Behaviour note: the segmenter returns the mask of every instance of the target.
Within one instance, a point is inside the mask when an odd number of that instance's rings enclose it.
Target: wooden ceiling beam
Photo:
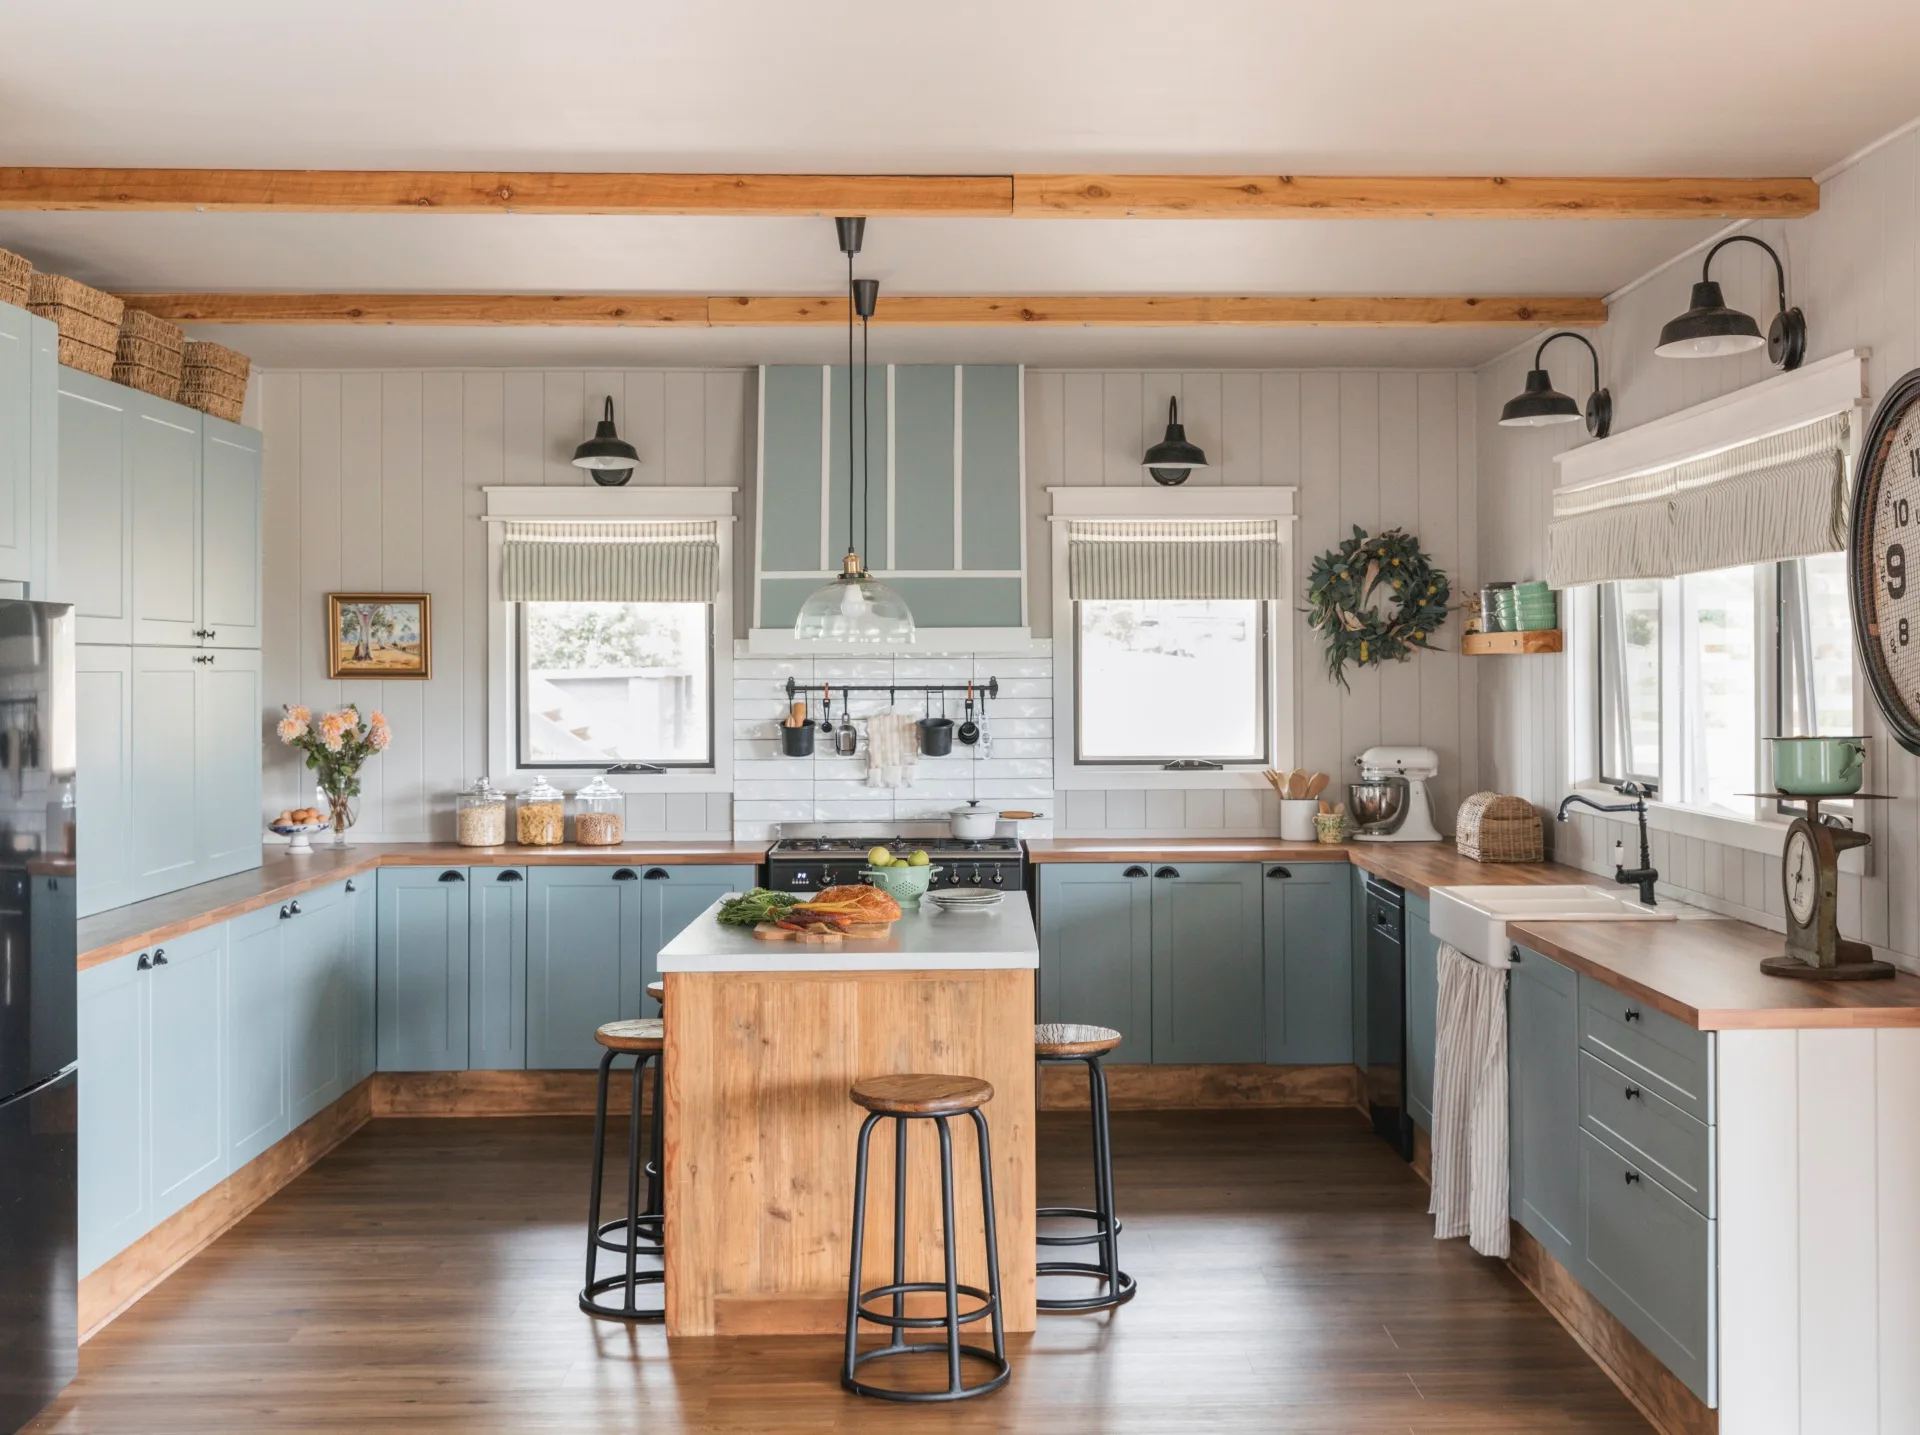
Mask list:
[[[1800,217],[1818,208],[1818,186],[1805,178],[1543,177],[1030,174],[1012,175],[834,175],[49,168],[0,166],[0,210],[198,211],[318,213],[478,213],[756,216],[1233,218],[1632,219]]]
[[[1598,297],[1423,297],[1086,295],[1038,297],[881,295],[873,323],[893,327],[1436,327],[1440,326],[1597,327],[1606,321],[1606,305]],[[844,326],[848,304],[843,296],[621,296],[450,294],[131,294],[121,296],[129,306],[181,324],[764,328]]]

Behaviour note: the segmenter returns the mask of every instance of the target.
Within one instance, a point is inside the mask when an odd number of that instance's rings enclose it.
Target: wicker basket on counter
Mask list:
[[[102,378],[111,378],[125,305],[119,298],[64,276],[34,271],[31,275],[27,307],[33,312],[54,322],[59,330],[59,362]]]
[[[247,356],[224,346],[205,341],[187,341],[184,350],[179,402],[206,413],[235,422],[240,421],[251,362]]]
[[[24,308],[28,304],[32,264],[24,257],[0,248],[0,302]]]
[[[1456,819],[1456,846],[1461,855],[1476,861],[1488,863],[1538,862],[1544,860],[1543,825],[1538,811],[1522,798],[1490,792],[1474,793],[1461,804]]]
[[[177,400],[181,385],[185,342],[184,331],[178,326],[140,310],[128,308],[124,313],[119,334],[112,377],[115,381],[167,400]]]

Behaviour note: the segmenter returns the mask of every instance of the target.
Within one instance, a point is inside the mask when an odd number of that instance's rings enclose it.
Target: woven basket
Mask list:
[[[236,423],[242,422],[243,399],[230,398],[202,389],[191,389],[183,386],[177,397],[178,402],[212,416]]]
[[[250,359],[244,354],[221,345],[206,341],[190,341],[184,344],[184,362],[187,369],[209,369],[235,377],[244,385],[250,374]]]
[[[112,295],[85,285],[65,276],[41,272],[32,273],[28,307],[38,313],[55,306],[75,311],[110,324],[117,334],[125,309],[123,301]]]
[[[117,347],[119,331],[117,322],[109,322],[80,310],[57,304],[31,304],[31,311],[55,322],[61,336],[112,353]]]
[[[1544,857],[1543,830],[1539,813],[1523,798],[1482,791],[1467,798],[1460,806],[1456,819],[1456,845],[1462,856],[1485,863],[1540,862]]]
[[[169,401],[177,401],[180,388],[180,379],[178,374],[140,364],[126,362],[122,359],[113,364],[111,374],[113,381]]]
[[[117,364],[142,367],[167,375],[177,386],[183,371],[183,357],[179,348],[169,349],[147,340],[130,336],[123,327],[118,340],[116,354]]]
[[[26,308],[30,294],[32,267],[30,261],[19,255],[0,248],[0,302]]]
[[[238,401],[245,397],[247,381],[221,371],[199,368],[190,364],[183,367],[181,374],[182,388],[208,392],[227,399]]]
[[[175,356],[176,365],[183,361],[183,353],[186,341],[183,329],[179,326],[141,310],[126,308],[120,324],[120,337],[123,342],[134,341],[168,352]]]
[[[115,354],[113,348],[99,348],[61,333],[57,342],[59,363],[103,379],[112,379],[115,365]]]

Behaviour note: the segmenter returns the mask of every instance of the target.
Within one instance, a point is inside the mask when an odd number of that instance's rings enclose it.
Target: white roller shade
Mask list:
[[[1068,524],[1069,593],[1072,599],[1277,599],[1283,597],[1280,523],[1273,519],[1229,520],[1075,520]]]
[[[1546,580],[1559,588],[1626,578],[1658,578],[1843,550],[1846,544],[1848,415],[1841,413],[1713,454],[1652,470],[1565,487],[1554,491]]]
[[[505,524],[501,554],[500,596],[506,601],[639,602],[712,602],[715,595],[719,555],[717,524],[710,521],[674,522],[634,521],[588,522],[509,521]]]

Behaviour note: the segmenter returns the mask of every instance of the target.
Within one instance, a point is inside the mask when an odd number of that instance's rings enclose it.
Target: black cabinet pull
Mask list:
[[[1177,878],[1180,876],[1178,869],[1171,866],[1162,866],[1153,873],[1156,878]]]
[[[448,870],[442,872],[437,880],[443,883],[460,882],[465,880],[464,874],[455,870]]]
[[[1291,877],[1291,871],[1284,867],[1277,866],[1267,870],[1266,875],[1270,879],[1286,879]]]
[[[630,868],[622,868],[613,873],[612,880],[617,881],[630,881],[637,880],[637,874]]]
[[[297,916],[301,914],[301,907],[297,900],[289,904],[288,910],[290,915]]]
[[[671,874],[667,869],[660,867],[650,867],[643,875],[646,880],[663,880],[670,879]]]
[[[1515,945],[1510,947],[1509,955],[1511,964],[1520,964],[1522,960],[1522,951]]]
[[[283,904],[280,909],[279,913],[279,917],[284,920],[289,918],[294,914],[288,904]]]
[[[350,879],[346,881],[344,889],[346,893],[351,894],[355,893],[357,889],[353,880]]]
[[[522,874],[516,869],[504,869],[495,879],[500,882],[518,882],[523,880]]]
[[[193,657],[193,662],[197,664],[210,665],[215,661],[214,656],[210,654],[198,654]]]
[[[146,971],[151,969],[151,962],[148,953],[141,953],[137,960],[136,969],[140,971]]]
[[[1639,1173],[1629,1170],[1624,1173],[1624,1178],[1625,1184],[1630,1185],[1637,1184],[1640,1180]]]
[[[1623,1012],[1623,1019],[1627,1022],[1634,1022],[1639,1020],[1641,1016],[1640,1010],[1629,1008]]]
[[[1144,878],[1149,874],[1144,866],[1133,865],[1125,869],[1123,876],[1130,879]]]
[[[1630,1100],[1636,1099],[1640,1097],[1642,1093],[1640,1088],[1630,1085],[1624,1088],[1624,1093],[1625,1099]]]
[[[163,966],[168,964],[168,959],[165,954],[163,948],[156,948],[153,954],[152,960],[155,967]]]

